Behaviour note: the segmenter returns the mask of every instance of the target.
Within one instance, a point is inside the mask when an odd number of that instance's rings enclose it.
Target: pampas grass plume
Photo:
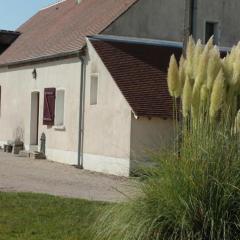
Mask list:
[[[223,104],[225,93],[225,88],[224,81],[225,83],[224,75],[222,70],[220,70],[215,81],[214,82],[213,88],[211,96],[211,100],[209,114],[211,119],[214,119],[216,116],[218,112],[221,108]]]
[[[232,86],[236,88],[236,91],[238,87],[239,89],[240,81],[240,50],[239,53],[236,54],[236,57],[235,62],[231,63],[233,64],[233,75],[231,83]]]
[[[193,88],[192,95],[192,117],[194,121],[197,120],[199,114],[200,106],[200,95],[201,89],[200,85],[195,84]]]
[[[179,64],[179,82],[180,86],[179,88],[180,92],[179,95],[182,95],[182,93],[185,82],[186,75],[185,70],[186,63],[184,58],[185,57],[181,56]]]
[[[214,45],[213,44],[213,35],[208,41],[204,48],[204,52],[207,53],[212,49],[213,49]]]
[[[213,83],[216,78],[217,75],[221,67],[221,62],[219,49],[216,46],[210,51],[209,56],[209,60],[207,70],[207,87],[211,92],[212,86],[213,88]]]
[[[240,110],[239,110],[235,119],[235,126],[234,127],[235,133],[239,134],[240,132]]]
[[[201,88],[202,84],[206,81],[207,75],[207,71],[208,57],[208,53],[204,51],[201,55],[199,60],[196,76],[195,82],[195,86],[198,88]]]
[[[196,77],[198,68],[199,60],[201,55],[203,51],[203,45],[201,44],[201,40],[198,40],[194,51],[193,64],[194,77]]]
[[[208,99],[208,94],[209,92],[206,84],[204,84],[201,89],[200,95],[200,99],[203,105],[205,105]]]
[[[168,86],[170,94],[173,97],[179,97],[179,91],[180,93],[179,87],[180,89],[179,78],[179,74],[178,65],[176,59],[174,55],[172,55],[170,61],[168,72]]]
[[[192,37],[190,35],[189,39],[186,52],[186,74],[190,77],[188,78],[193,79],[194,77],[193,73],[194,73],[193,67],[193,63],[195,47],[195,43]]]
[[[185,82],[183,90],[182,99],[182,105],[183,115],[185,118],[188,117],[191,107],[192,99],[192,88],[189,77],[187,75]]]
[[[228,84],[231,85],[232,85],[233,71],[233,64],[232,60],[233,58],[230,54],[226,54],[228,55],[222,60],[222,66],[224,73],[225,76]]]

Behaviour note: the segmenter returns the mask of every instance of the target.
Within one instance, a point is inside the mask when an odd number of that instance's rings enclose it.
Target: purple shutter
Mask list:
[[[43,121],[43,125],[47,125],[50,126],[54,125],[55,108],[55,104],[56,90],[55,88],[46,88],[44,91],[44,104]]]

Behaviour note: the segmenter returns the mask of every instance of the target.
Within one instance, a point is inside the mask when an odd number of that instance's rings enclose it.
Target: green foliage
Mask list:
[[[69,199],[38,194],[27,194],[5,193],[0,193],[0,240],[59,240],[92,240],[93,238],[87,230],[91,224],[95,221],[98,215],[104,210],[108,208],[107,204],[85,201],[86,200]]]
[[[188,240],[240,240],[240,163],[239,140],[237,136],[231,134],[228,127],[225,122],[218,125],[218,130],[209,127],[201,128],[201,133],[194,131],[190,132],[184,129],[184,140],[181,150],[181,156],[171,153],[166,153],[158,158],[158,166],[151,170],[147,169],[146,180],[141,185],[142,195],[122,205],[115,206],[109,211],[101,217],[96,239],[101,240]]]

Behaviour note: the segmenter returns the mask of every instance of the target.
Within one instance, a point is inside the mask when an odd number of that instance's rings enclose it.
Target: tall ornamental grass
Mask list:
[[[175,119],[175,124],[177,136],[174,148],[158,154],[155,160],[157,164],[154,168],[144,169],[145,180],[140,183],[141,195],[123,204],[118,204],[101,216],[95,226],[94,234],[96,240],[240,240],[240,113],[239,109],[240,79],[240,44],[234,47],[223,59],[218,48],[213,45],[212,38],[204,47],[199,40],[196,44],[190,37],[186,57],[181,57],[179,64],[174,56],[171,57],[168,76],[169,91],[173,98],[180,97],[182,105],[178,110],[183,117],[179,120]]]

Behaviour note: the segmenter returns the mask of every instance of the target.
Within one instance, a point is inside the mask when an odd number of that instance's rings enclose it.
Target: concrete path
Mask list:
[[[33,160],[26,158],[22,158],[0,152],[0,191],[11,192],[27,192],[42,193],[73,198],[78,198],[101,201],[122,201],[127,199],[127,196],[131,196],[135,188],[133,188],[133,182],[125,178],[121,178],[112,176],[108,176],[77,169],[71,166],[56,163],[45,160]]]

